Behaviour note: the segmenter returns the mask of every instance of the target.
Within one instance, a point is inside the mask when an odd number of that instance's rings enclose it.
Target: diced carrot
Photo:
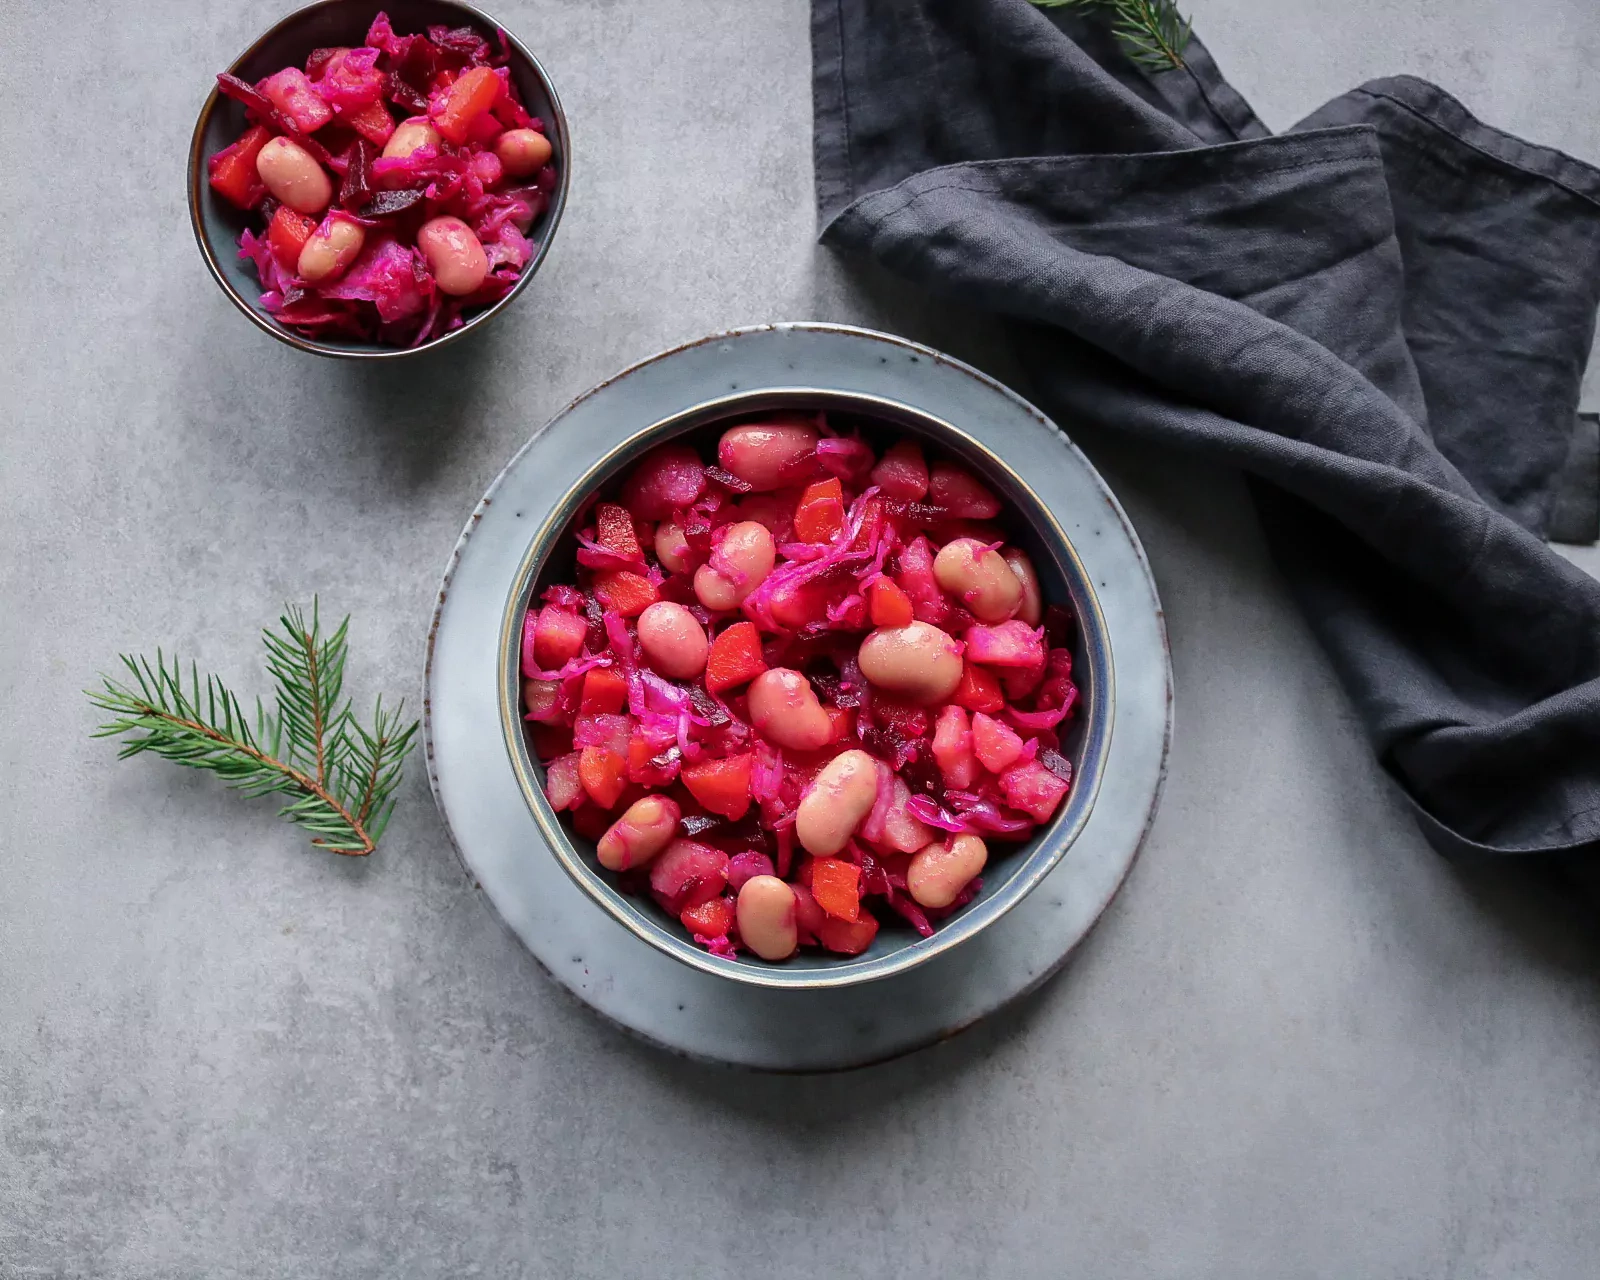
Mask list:
[[[1000,774],[1020,758],[1023,748],[1021,737],[1010,727],[979,711],[972,718],[973,751],[980,763],[991,773]]]
[[[828,606],[832,603],[838,584],[824,576],[795,584],[787,584],[774,590],[769,602],[773,619],[782,627],[797,630],[811,623],[819,623],[825,619]]]
[[[903,627],[909,625],[914,619],[912,603],[909,597],[891,578],[879,578],[867,588],[871,622],[876,627]]]
[[[597,540],[601,545],[619,556],[629,559],[642,559],[642,549],[636,533],[633,518],[625,507],[609,503],[600,503],[596,509]]]
[[[845,513],[841,481],[836,476],[826,480],[811,484],[805,490],[796,510],[794,520],[796,537],[802,541],[816,543],[828,541],[842,528]]]
[[[840,954],[855,955],[862,953],[870,946],[879,929],[878,920],[869,912],[861,912],[859,921],[852,923],[827,915],[818,931],[818,939],[822,946],[829,950]]]
[[[630,739],[628,746],[628,777],[631,782],[650,787],[663,787],[673,782],[679,776],[677,763],[656,764],[657,751],[641,734],[635,733]]]
[[[263,146],[274,136],[272,131],[258,124],[247,131],[238,140],[208,159],[209,184],[231,203],[241,208],[253,208],[266,192],[256,168],[256,159]]]
[[[578,753],[572,753],[551,761],[546,768],[546,795],[552,808],[558,812],[572,808],[581,801],[583,793],[580,775],[580,758]]]
[[[829,915],[852,924],[860,920],[860,869],[853,864],[834,858],[822,858],[813,861],[811,891],[817,902]]]
[[[705,679],[707,689],[713,693],[719,693],[746,683],[768,669],[763,659],[759,632],[752,622],[741,621],[725,629],[712,642],[708,655]]]
[[[502,89],[501,83],[491,68],[479,66],[469,69],[451,84],[445,102],[434,119],[435,126],[444,138],[454,144],[459,145],[466,141],[475,118],[492,108]]]
[[[1005,700],[997,678],[991,672],[967,662],[964,667],[962,679],[951,700],[970,711],[981,712],[992,714],[1003,709]]]
[[[373,101],[354,108],[344,109],[338,113],[339,119],[348,124],[369,141],[380,148],[388,142],[396,127],[392,116],[382,101]]]
[[[592,667],[584,675],[580,704],[580,713],[586,715],[612,715],[620,712],[625,704],[627,696],[626,678],[614,667]]]
[[[735,918],[735,906],[733,898],[722,896],[683,910],[680,914],[680,923],[693,934],[698,934],[704,937],[715,937],[726,934],[733,926]]]
[[[268,230],[268,240],[274,256],[287,272],[296,271],[300,253],[316,228],[316,221],[299,213],[285,205],[279,205],[270,222]]]
[[[830,706],[823,707],[831,726],[830,742],[839,742],[845,740],[853,731],[855,719],[855,711],[850,708]]]
[[[745,815],[751,803],[750,785],[752,758],[748,752],[734,756],[682,766],[681,777],[691,794],[709,812],[737,821]]]
[[[640,574],[625,570],[596,573],[594,581],[595,595],[604,606],[615,610],[624,617],[635,617],[659,598],[658,590],[649,579]]]
[[[624,760],[620,754],[605,747],[584,747],[580,754],[578,770],[583,789],[599,808],[608,810],[614,807],[622,795],[626,785]]]

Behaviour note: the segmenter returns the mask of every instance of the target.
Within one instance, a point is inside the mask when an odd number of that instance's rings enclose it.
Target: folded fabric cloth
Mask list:
[[[1095,20],[1012,0],[813,0],[815,176],[824,243],[863,253],[926,288],[1007,317],[1041,405],[1068,426],[1083,419],[1245,470],[1273,553],[1363,719],[1380,763],[1403,789],[1430,841],[1450,856],[1600,852],[1600,585],[1547,548],[1540,537],[1593,538],[1600,498],[1596,425],[1576,412],[1600,297],[1600,171],[1484,126],[1442,90],[1410,77],[1373,82],[1332,102],[1285,135],[1271,136],[1194,39],[1180,69],[1145,76]]]

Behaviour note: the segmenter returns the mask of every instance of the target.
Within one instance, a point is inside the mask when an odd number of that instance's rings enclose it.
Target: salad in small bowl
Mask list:
[[[499,311],[526,286],[549,244],[564,204],[567,162],[566,127],[555,92],[537,61],[496,24],[468,6],[436,0],[406,0],[390,5],[324,0],[283,20],[221,75],[200,116],[191,153],[190,202],[197,238],[214,277],[254,322],[286,342],[317,354],[395,356],[450,341]]]

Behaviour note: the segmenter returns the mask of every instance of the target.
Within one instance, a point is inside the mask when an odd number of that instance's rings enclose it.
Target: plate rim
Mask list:
[[[569,400],[512,453],[471,511],[445,565],[426,637],[424,667],[423,745],[429,784],[445,834],[469,879],[525,953],[570,996],[632,1038],[681,1058],[767,1073],[810,1074],[857,1069],[903,1056],[955,1035],[1035,991],[1060,970],[1121,890],[1139,857],[1159,809],[1169,770],[1174,729],[1174,681],[1165,615],[1146,552],[1122,504],[1093,465],[1060,426],[1012,388],[966,362],[911,339],[857,325],[825,321],[775,321],[721,330],[671,346],[631,363]],[[871,1056],[823,1066],[746,1062],[712,1053],[702,1053],[658,1037],[598,1006],[544,960],[505,915],[482,883],[447,807],[438,766],[434,697],[438,641],[451,589],[467,546],[499,492],[530,450],[578,407],[638,371],[701,347],[780,332],[813,333],[877,342],[955,370],[1001,396],[1053,435],[1075,458],[1106,503],[1140,568],[1153,610],[1151,618],[1158,638],[1163,705],[1159,754],[1137,832],[1115,878],[1097,898],[1085,924],[1054,958],[992,1007]],[[752,983],[719,983],[758,995],[777,998],[805,994]],[[839,996],[878,989],[868,983],[815,992]],[[885,984],[909,976],[904,972],[884,979]],[[722,975],[699,975],[717,982]],[[523,804],[529,822],[534,814]]]

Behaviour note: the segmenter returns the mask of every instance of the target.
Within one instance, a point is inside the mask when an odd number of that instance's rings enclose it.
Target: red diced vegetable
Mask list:
[[[441,136],[450,142],[459,145],[467,141],[470,128],[477,117],[491,110],[501,91],[501,83],[489,67],[472,67],[451,84],[443,105],[433,116],[433,121]]]
[[[753,623],[744,621],[733,624],[720,633],[712,643],[708,655],[705,680],[707,689],[714,693],[720,693],[748,682],[768,668],[763,659],[759,632]]]
[[[954,789],[964,789],[970,786],[978,775],[969,717],[961,705],[952,704],[944,707],[937,720],[932,745],[933,754],[947,787]]]
[[[794,515],[795,535],[801,541],[817,543],[830,541],[843,525],[845,511],[842,486],[837,476],[809,485],[803,493]]]
[[[595,595],[605,607],[612,609],[625,618],[635,617],[660,597],[657,588],[644,576],[624,569],[596,574],[594,582]]]
[[[388,142],[396,127],[393,118],[381,101],[372,101],[361,106],[341,111],[340,117],[372,144],[380,148]]]
[[[631,724],[628,716],[613,713],[581,711],[573,725],[574,744],[577,748],[594,747],[603,747],[625,757],[630,743]]]
[[[296,270],[301,250],[317,227],[317,221],[298,213],[284,205],[278,205],[268,228],[268,241],[274,255],[286,271],[293,274]]]
[[[735,904],[732,898],[720,896],[680,911],[680,921],[690,933],[712,938],[726,935],[735,923]]]
[[[597,542],[621,558],[642,561],[643,553],[635,528],[633,518],[625,507],[609,503],[600,503],[596,509]]]
[[[969,662],[964,665],[962,680],[952,698],[953,702],[970,711],[994,714],[1002,710],[1006,703],[998,680],[995,675]]]
[[[530,735],[535,756],[542,762],[552,762],[562,756],[572,753],[574,749],[571,730],[564,726],[533,723],[530,727]]]
[[[586,620],[570,610],[554,605],[546,605],[540,611],[535,635],[534,654],[539,669],[554,671],[580,654],[589,628]]]
[[[1043,667],[1046,657],[1041,635],[1024,623],[1013,619],[991,626],[976,625],[968,628],[963,637],[967,645],[966,656],[970,662],[996,667],[1015,668]]]
[[[771,860],[764,854],[752,851],[734,854],[729,862],[728,873],[728,883],[730,890],[736,893],[748,880],[760,875],[775,875],[775,869]]]
[[[875,697],[872,706],[873,719],[881,726],[892,729],[901,737],[908,740],[920,739],[928,733],[928,713],[924,708],[899,702],[883,697]]]
[[[903,627],[915,620],[911,599],[892,579],[880,578],[871,584],[867,591],[871,624],[876,627]]]
[[[608,811],[597,808],[591,804],[582,804],[573,811],[572,820],[575,831],[582,838],[592,841],[598,841],[610,827],[614,818]]]
[[[651,864],[650,883],[652,890],[676,913],[720,897],[726,888],[729,857],[722,851],[692,840],[678,838]]]
[[[705,467],[696,451],[686,446],[669,444],[659,447],[648,454],[638,463],[623,485],[622,502],[636,517],[653,520],[669,519],[676,510],[688,508],[701,497],[706,484]]]
[[[261,81],[257,86],[258,91],[294,123],[302,133],[312,133],[330,121],[334,115],[332,109],[319,94],[305,73],[297,67],[288,67]]]
[[[950,463],[941,462],[934,464],[929,476],[927,499],[930,504],[955,517],[984,520],[991,519],[1000,514],[1002,507],[1001,501],[968,470]]]
[[[1069,790],[1069,784],[1034,759],[1016,764],[1000,776],[1000,784],[1009,805],[1031,816],[1036,822],[1043,823],[1050,819]]]
[[[979,711],[972,718],[972,737],[974,754],[985,769],[994,774],[1000,774],[1020,758],[1023,748],[1022,739],[1012,728]]]
[[[879,844],[903,854],[910,854],[918,851],[933,839],[933,833],[915,816],[910,807],[911,793],[905,781],[897,776],[891,781],[891,800],[884,818],[883,834]]]
[[[818,939],[822,946],[839,954],[852,955],[860,954],[868,949],[878,933],[879,924],[876,918],[868,912],[862,912],[858,921],[852,923],[827,915],[817,931]]]
[[[933,574],[934,551],[927,538],[919,536],[901,550],[896,581],[911,601],[916,619],[937,626],[945,621],[949,606]]]
[[[558,812],[574,808],[583,798],[583,788],[580,776],[580,757],[577,752],[549,762],[546,769],[546,796],[553,809]]]
[[[523,700],[526,720],[549,724],[559,723],[563,719],[560,695],[561,687],[559,682],[539,679],[528,679],[523,682]]]
[[[626,786],[624,758],[609,748],[592,746],[581,749],[578,770],[583,789],[599,808],[610,810],[617,804]]]
[[[794,882],[790,887],[796,898],[795,908],[796,922],[800,943],[814,942],[817,940],[819,931],[829,918],[817,902],[808,887]]]
[[[811,892],[818,904],[832,917],[855,924],[860,918],[860,869],[853,864],[832,858],[814,859],[811,865]]]
[[[580,712],[586,715],[615,714],[621,711],[627,700],[627,685],[623,674],[614,667],[593,667],[586,672],[583,679]]]
[[[654,746],[642,736],[635,733],[628,742],[627,763],[628,778],[630,782],[650,787],[664,787],[669,785],[678,777],[679,769],[677,762],[667,757],[665,751]],[[674,746],[669,750],[675,754],[678,749]]]
[[[723,759],[684,765],[681,770],[682,781],[697,801],[708,811],[735,821],[741,819],[748,810],[751,802],[750,784],[752,760],[750,754],[745,753]]]
[[[215,154],[208,161],[209,183],[231,203],[241,208],[253,208],[266,192],[256,169],[256,159],[261,149],[273,135],[271,130],[261,125],[255,125],[230,146]]]
[[[886,496],[904,502],[920,502],[928,492],[929,472],[920,446],[913,441],[903,440],[891,445],[871,473],[872,483],[878,486]]]

